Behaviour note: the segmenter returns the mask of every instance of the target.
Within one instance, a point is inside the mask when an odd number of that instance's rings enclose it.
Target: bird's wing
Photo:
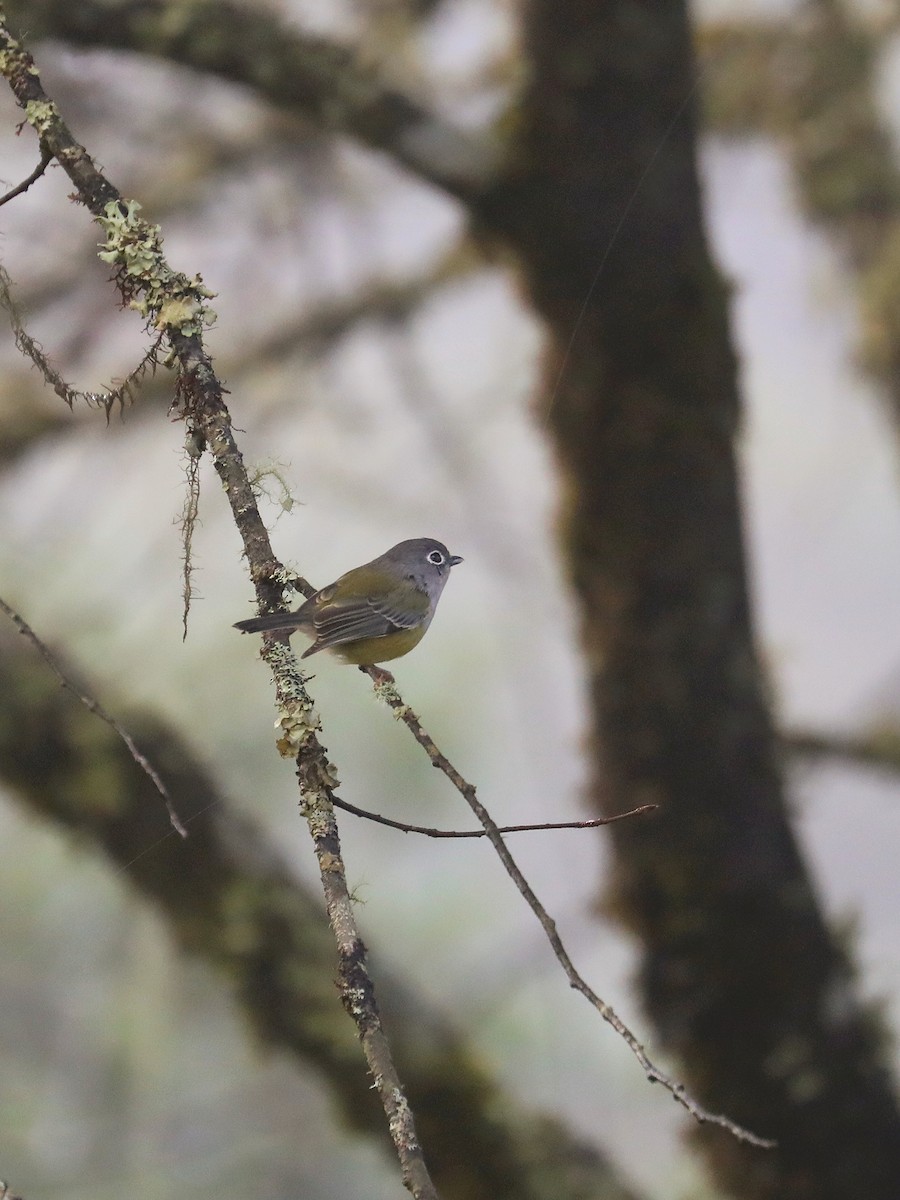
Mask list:
[[[383,595],[375,597],[365,594],[354,594],[343,589],[340,598],[334,598],[334,584],[319,593],[313,620],[316,637],[315,646],[317,650],[356,640],[383,636],[401,629],[409,629],[420,625],[428,614],[429,604],[428,596],[411,582],[403,580]]]
[[[417,627],[429,615],[430,603],[427,593],[408,580],[404,580],[383,596],[369,600],[371,607],[396,628],[408,629]]]

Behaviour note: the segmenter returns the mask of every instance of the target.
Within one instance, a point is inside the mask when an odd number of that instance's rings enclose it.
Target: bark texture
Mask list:
[[[532,74],[524,111],[525,138],[515,172],[490,200],[489,217],[518,246],[535,306],[550,330],[545,390],[566,484],[564,535],[582,613],[594,708],[598,805],[660,804],[659,819],[615,828],[616,866],[608,903],[640,940],[642,993],[659,1030],[704,1102],[781,1143],[774,1153],[750,1149],[714,1131],[698,1134],[719,1181],[735,1196],[787,1200],[888,1200],[900,1190],[900,1122],[877,1021],[855,999],[852,966],[825,923],[787,816],[774,735],[750,617],[735,446],[739,408],[724,289],[706,248],[696,165],[692,53],[686,5],[672,0],[531,0],[526,11],[526,49]]]

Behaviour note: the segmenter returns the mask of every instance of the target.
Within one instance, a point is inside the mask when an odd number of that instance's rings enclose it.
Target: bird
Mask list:
[[[319,590],[295,611],[270,613],[237,622],[234,626],[244,634],[271,631],[293,632],[299,630],[314,640],[300,657],[304,658],[327,649],[348,665],[370,666],[404,656],[420,642],[430,624],[452,568],[464,560],[450,553],[442,542],[429,538],[416,538],[400,542],[376,558],[341,575],[337,580]]]

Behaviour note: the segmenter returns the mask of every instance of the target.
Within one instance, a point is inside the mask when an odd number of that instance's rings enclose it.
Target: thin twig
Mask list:
[[[186,491],[180,522],[182,537],[182,641],[187,641],[189,616],[193,595],[192,579],[194,571],[192,551],[194,534],[199,520],[200,488],[200,467],[205,446],[205,440],[200,433],[189,428],[185,440],[186,465],[185,470]]]
[[[152,765],[140,751],[126,729],[95,700],[81,692],[64,673],[46,645],[23,618],[0,597],[0,607],[26,638],[31,641],[61,682],[87,709],[109,725],[125,744],[135,762],[149,778],[164,801],[172,827],[183,838],[188,838],[188,832],[178,816],[164,783]]]
[[[435,768],[441,770],[468,803],[519,891],[537,917],[572,988],[581,993],[629,1046],[650,1081],[661,1084],[699,1123],[714,1124],[723,1128],[739,1140],[766,1149],[772,1148],[777,1144],[746,1129],[724,1115],[710,1112],[689,1095],[683,1084],[674,1080],[653,1063],[634,1034],[615,1012],[587,983],[576,969],[557,931],[555,923],[537,897],[504,843],[501,831],[477,796],[475,787],[467,781],[439,749],[415,713],[399,696],[392,674],[381,667],[361,668],[372,677],[376,693],[393,711],[396,718],[404,723],[425,751]]]
[[[53,158],[53,154],[45,148],[42,152],[41,159],[38,165],[28,177],[0,198],[0,207],[17,196],[25,192],[43,174]]]
[[[411,824],[388,818],[376,813],[362,809],[335,796],[332,801],[336,807],[361,818],[407,833],[415,833],[433,838],[456,839],[481,838],[488,836],[488,831],[484,829],[462,831],[444,830]],[[548,831],[595,828],[625,819],[654,811],[659,807],[655,804],[646,804],[626,812],[608,817],[566,822],[518,825],[499,827],[498,832],[504,834],[519,832]]]

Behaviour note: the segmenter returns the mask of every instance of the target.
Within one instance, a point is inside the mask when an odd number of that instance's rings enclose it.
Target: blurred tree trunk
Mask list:
[[[708,126],[726,134],[776,137],[791,166],[794,190],[807,218],[831,238],[855,284],[859,326],[856,365],[866,369],[888,402],[887,413],[900,433],[900,187],[900,169],[894,155],[895,140],[885,104],[879,103],[891,44],[875,14],[843,0],[805,0],[800,12],[784,22],[725,21],[703,30],[704,119]]]
[[[612,832],[618,859],[609,903],[641,941],[644,997],[665,1042],[678,1053],[691,1086],[708,1105],[781,1142],[775,1153],[747,1149],[716,1129],[698,1134],[721,1182],[735,1195],[793,1200],[894,1200],[900,1193],[900,1123],[877,1022],[856,1000],[850,961],[827,928],[785,813],[782,783],[749,612],[734,444],[739,411],[724,289],[706,250],[694,152],[692,57],[685,0],[527,0],[524,20],[529,82],[510,168],[486,194],[458,186],[455,191],[521,263],[534,304],[547,326],[546,397],[567,491],[563,524],[574,583],[582,603],[585,652],[591,676],[597,755],[596,800],[616,808],[653,799],[664,807],[657,819]],[[86,3],[43,6],[81,27],[62,35],[153,50],[254,86],[274,102],[303,111],[306,100],[281,93],[276,58],[244,38],[241,57],[224,37],[141,45],[152,12],[171,33],[183,25],[165,20],[165,5],[116,6],[116,12]],[[339,105],[311,105],[310,117],[388,150],[410,122],[354,120],[354,105],[372,115],[350,87]],[[195,6],[208,16],[227,6]]]
[[[613,827],[617,861],[609,904],[641,941],[643,997],[667,1046],[677,1052],[690,1086],[708,1104],[781,1143],[769,1153],[739,1145],[718,1130],[697,1133],[720,1182],[735,1195],[800,1200],[894,1200],[900,1193],[900,1123],[876,1020],[855,1000],[849,959],[827,929],[787,817],[773,731],[749,611],[735,446],[739,409],[724,287],[707,254],[696,168],[691,40],[684,0],[531,0],[525,11],[525,44],[532,76],[524,108],[524,145],[512,174],[490,199],[487,218],[518,245],[535,305],[550,333],[544,392],[564,474],[564,536],[582,613],[596,731],[596,804],[616,809],[653,800],[662,807],[656,820]]]

